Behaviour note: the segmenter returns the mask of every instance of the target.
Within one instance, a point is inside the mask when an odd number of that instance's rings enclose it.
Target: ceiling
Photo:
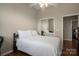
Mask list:
[[[48,7],[51,7],[49,6],[54,7],[59,7],[64,6],[64,7],[72,5],[70,6],[79,6],[79,3],[48,3]],[[42,10],[41,9],[38,3],[30,3],[28,4],[31,8],[32,7],[38,10]]]

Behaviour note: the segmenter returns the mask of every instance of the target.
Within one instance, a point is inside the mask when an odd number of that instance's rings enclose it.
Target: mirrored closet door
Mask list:
[[[52,18],[49,18],[40,20],[41,22],[41,35],[48,36],[53,36],[54,34],[54,19]]]

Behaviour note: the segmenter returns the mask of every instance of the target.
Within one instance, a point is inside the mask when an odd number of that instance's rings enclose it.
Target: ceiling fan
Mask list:
[[[43,10],[48,7],[51,6],[55,7],[59,4],[57,3],[31,3],[30,6],[39,10],[39,9]]]

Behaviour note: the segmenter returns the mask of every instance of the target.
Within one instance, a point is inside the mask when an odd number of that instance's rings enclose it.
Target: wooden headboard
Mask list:
[[[16,41],[19,36],[17,33],[13,33],[13,51],[16,52],[17,50]]]

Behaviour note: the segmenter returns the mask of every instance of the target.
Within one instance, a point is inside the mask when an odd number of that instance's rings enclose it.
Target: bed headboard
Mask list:
[[[16,41],[19,36],[17,33],[13,33],[13,50],[15,53],[17,49],[16,42]]]

